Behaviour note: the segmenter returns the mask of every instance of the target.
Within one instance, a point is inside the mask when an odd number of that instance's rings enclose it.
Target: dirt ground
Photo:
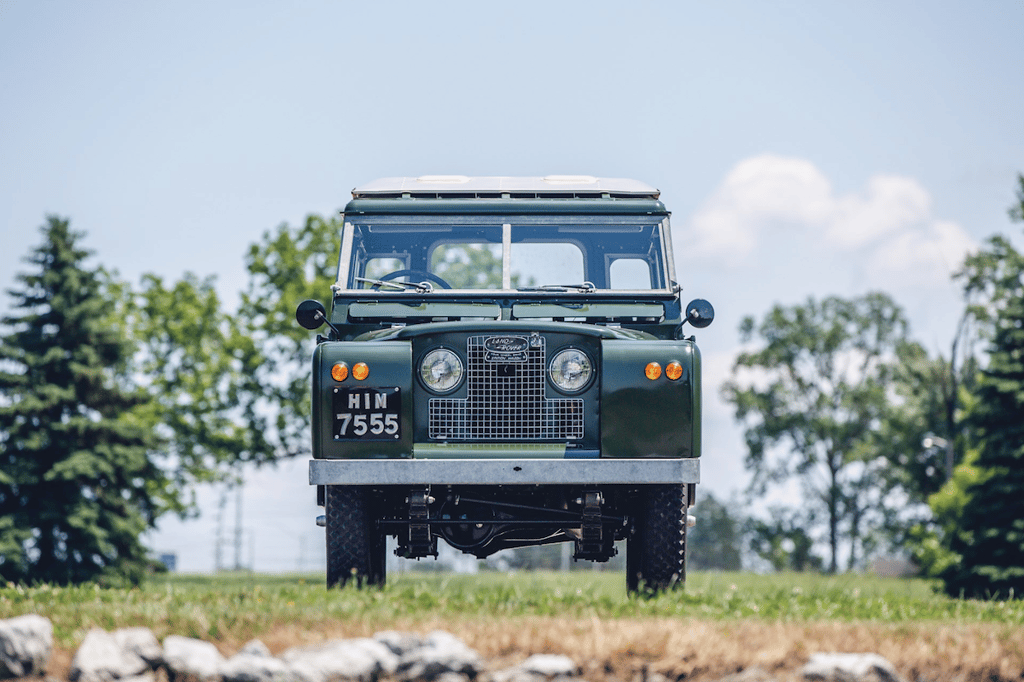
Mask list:
[[[534,653],[566,654],[581,666],[584,678],[593,682],[648,682],[662,679],[707,682],[758,666],[780,682],[798,679],[796,673],[814,652],[874,652],[889,660],[907,681],[967,682],[1024,680],[1024,634],[1019,628],[984,624],[956,627],[943,624],[888,625],[864,623],[768,623],[760,621],[710,621],[667,619],[628,620],[595,618],[583,619],[531,617],[509,620],[444,622],[327,624],[315,632],[285,626],[255,635],[276,654],[292,646],[318,642],[329,639],[372,635],[376,631],[390,629],[425,632],[440,628],[455,634],[489,660],[489,669],[498,670],[513,665]],[[56,651],[49,670],[50,676],[66,681],[73,651]],[[216,642],[226,656],[235,653],[244,641]]]

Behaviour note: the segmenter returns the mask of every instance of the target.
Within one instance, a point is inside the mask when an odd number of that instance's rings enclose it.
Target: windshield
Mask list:
[[[667,218],[640,216],[479,216],[355,216],[346,220],[338,282],[343,289],[372,289],[382,292],[420,291],[447,289],[480,291],[497,290],[587,292],[599,290],[644,291],[671,289],[668,267]]]

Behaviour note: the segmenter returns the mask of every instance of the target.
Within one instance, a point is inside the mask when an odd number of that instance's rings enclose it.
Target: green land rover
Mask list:
[[[684,582],[687,520],[699,474],[701,407],[701,356],[685,325],[702,329],[713,321],[713,307],[699,298],[682,307],[673,261],[669,215],[656,189],[638,181],[584,176],[506,177],[429,176],[382,179],[358,188],[344,210],[339,266],[329,312],[317,300],[300,303],[296,319],[306,329],[330,328],[329,337],[318,336],[312,363],[312,457],[309,474],[325,513],[328,584],[381,585],[385,580],[385,538],[395,536],[399,557],[436,557],[438,538],[480,559],[507,548],[563,542],[574,543],[574,558],[601,562],[616,554],[615,540],[626,540],[627,589],[660,590]]]

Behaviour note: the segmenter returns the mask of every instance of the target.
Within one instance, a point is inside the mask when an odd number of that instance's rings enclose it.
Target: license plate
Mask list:
[[[333,401],[334,425],[334,440],[395,440],[401,438],[401,396],[399,387],[373,388],[345,388],[339,387],[335,389]]]

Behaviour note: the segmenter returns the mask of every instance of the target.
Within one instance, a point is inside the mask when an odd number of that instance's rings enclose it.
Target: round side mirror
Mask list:
[[[686,305],[686,321],[696,328],[704,328],[708,326],[713,322],[715,314],[713,306],[707,301],[703,299],[695,299]]]
[[[305,300],[298,305],[296,312],[296,321],[303,327],[309,330],[316,330],[323,326],[327,320],[326,315],[326,310],[320,302],[315,300]]]

